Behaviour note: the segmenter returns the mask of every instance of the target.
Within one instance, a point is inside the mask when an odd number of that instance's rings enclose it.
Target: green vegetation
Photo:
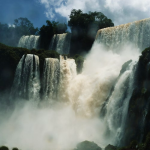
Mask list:
[[[10,88],[12,85],[15,73],[16,68],[20,60],[24,54],[34,54],[38,56],[39,56],[40,64],[40,73],[42,77],[42,75],[44,62],[45,58],[58,58],[59,60],[59,54],[55,51],[51,50],[46,50],[42,49],[38,50],[35,49],[29,50],[25,48],[13,47],[7,46],[3,44],[0,43],[0,84],[0,91],[3,91]],[[75,55],[75,57],[74,58],[77,65],[77,70],[79,74],[82,70],[84,58],[79,55]]]
[[[38,28],[34,28],[33,24],[26,18],[17,18],[19,19],[15,19],[14,22],[15,28],[17,29],[17,33],[21,35],[21,36],[24,35],[34,35],[37,31],[38,33]]]
[[[67,29],[67,25],[66,24],[62,24],[54,21],[52,22],[48,20],[46,22],[47,25],[46,26],[44,25],[41,27],[39,32],[40,34],[40,48],[45,49],[49,49],[50,42],[54,34],[60,34],[65,33]]]
[[[39,56],[40,62],[40,70],[42,70],[42,64],[44,63],[44,59],[48,57],[55,58],[59,58],[59,54],[55,51],[37,50],[34,49],[30,51],[30,50],[23,48],[13,47],[7,46],[3,44],[0,43],[0,84],[0,91],[3,91],[10,88],[12,85],[15,73],[16,68],[21,58],[24,54],[34,54]]]
[[[1,145],[0,150],[9,150],[8,147],[4,146],[2,146]]]
[[[94,12],[84,13],[80,10],[75,10],[74,8],[71,12],[70,16],[70,20],[68,21],[68,25],[71,29],[72,34],[71,45],[71,54],[72,56],[78,53],[80,54],[84,51],[89,51],[94,41],[97,31],[98,30],[107,27],[114,26],[113,22],[100,12]],[[54,21],[52,22],[48,20],[47,19],[46,24],[41,27],[39,32],[40,36],[40,47],[43,49],[49,49],[50,42],[54,34],[59,34],[66,33],[67,31],[67,26],[64,22],[64,24],[57,22]]]
[[[114,146],[109,144],[109,146],[108,144],[105,148],[105,150],[117,150],[117,147]]]
[[[29,53],[30,53],[30,51],[26,49],[22,48],[10,47],[0,43],[0,91],[2,91],[6,89],[11,87],[13,81],[16,68],[17,65],[22,56],[23,55]]]
[[[19,149],[15,147],[16,148],[12,148],[12,150],[19,150]]]
[[[15,27],[11,27],[10,28],[8,24],[4,24],[0,23],[0,42],[7,45],[12,46],[17,46],[18,42],[21,37],[21,36],[26,35],[33,35],[31,34],[35,35],[38,31],[38,28],[34,28],[33,24],[26,18],[17,18],[19,19],[15,19],[13,24],[14,26]]]
[[[0,149],[1,150],[9,150],[9,148],[5,146],[1,146]],[[12,148],[12,150],[19,150],[19,149],[15,147],[16,148]]]
[[[1,24],[0,22],[0,42],[7,45],[12,46],[17,46],[18,42],[21,37],[21,36],[26,35],[31,35],[40,34],[40,48],[45,49],[45,50],[49,48],[49,45],[52,38],[54,34],[60,34],[65,33],[67,29],[67,25],[64,23],[54,22],[56,21],[51,22],[48,20],[46,21],[46,25],[43,25],[40,29],[40,31],[38,28],[34,28],[33,24],[26,18],[21,18],[23,17],[16,19],[15,19],[13,24],[14,25],[9,27],[9,25],[7,24]]]
[[[150,58],[150,47],[146,48],[146,49],[142,51],[142,55],[140,56],[140,60],[143,64],[144,65],[149,62]]]
[[[72,34],[71,45],[71,55],[78,54],[76,53],[80,54],[85,51],[86,52],[90,50],[95,39],[96,34],[98,30],[103,28],[110,27],[114,26],[114,25],[111,19],[108,19],[103,13],[99,12],[95,12],[83,13],[82,10],[78,9],[80,10],[73,9],[71,12],[70,16],[70,20],[68,21],[68,25],[71,29]]]
[[[72,34],[71,43],[71,56],[75,55],[76,54],[81,54],[90,50],[95,38],[96,34],[98,30],[104,28],[114,26],[112,20],[107,18],[103,13],[99,12],[94,12],[84,13],[80,10],[73,9],[71,12],[70,16],[70,20],[68,21],[68,25],[71,29]],[[45,49],[45,50],[49,49],[50,42],[54,34],[59,34],[66,33],[67,31],[67,24],[48,20],[46,21],[46,25],[43,25],[40,29],[36,28],[35,29],[33,25],[27,18],[23,18],[21,17],[19,18],[14,20],[13,26],[10,26],[6,24],[1,24],[0,22],[0,42],[7,45],[16,47],[21,36],[26,35],[40,35],[40,49]]]
[[[71,12],[70,16],[70,20],[68,21],[68,26],[71,28],[72,35],[71,42],[71,56],[72,56],[78,53],[81,54],[82,52],[90,50],[95,38],[96,34],[98,30],[104,28],[114,26],[114,25],[111,19],[108,19],[103,13],[99,12],[94,12],[84,13],[80,10],[76,10],[74,8]],[[40,47],[43,49],[49,49],[50,42],[54,34],[59,34],[66,33],[67,31],[67,25],[57,22],[54,21],[52,22],[48,20],[47,19],[46,24],[41,27],[39,32],[40,36]]]
[[[78,144],[76,149],[73,150],[102,150],[96,143],[88,141],[84,141]]]

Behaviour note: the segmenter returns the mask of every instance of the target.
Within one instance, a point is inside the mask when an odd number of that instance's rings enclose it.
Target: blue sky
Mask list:
[[[0,22],[3,23],[13,24],[14,19],[16,19],[20,17],[26,17],[33,23],[35,27],[40,27],[44,24],[45,24],[47,19],[61,22],[65,22],[69,19],[69,15],[72,9],[80,9],[84,11],[82,12],[95,11],[99,11],[103,13],[109,18],[117,25],[126,23],[146,18],[149,18],[150,10],[150,4],[149,0],[117,0],[0,0]]]
[[[35,27],[40,27],[44,24],[46,24],[46,20],[48,19],[52,20],[56,20],[54,18],[52,19],[47,17],[45,13],[46,9],[45,6],[38,1],[36,0],[0,0],[0,22],[2,23],[13,24],[14,20],[20,17],[26,17],[33,23]],[[59,19],[59,17],[62,22],[66,22],[66,18],[62,17],[58,14],[57,13],[56,18]]]

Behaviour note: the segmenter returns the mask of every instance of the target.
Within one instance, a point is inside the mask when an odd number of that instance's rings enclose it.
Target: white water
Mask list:
[[[51,98],[50,90],[48,91],[49,86],[53,85],[51,80],[56,78],[54,71],[58,69],[58,60],[54,59],[46,59],[46,64],[44,70],[44,79],[46,75],[48,80],[43,82],[47,85],[45,85],[45,91],[48,101],[55,101],[50,106],[40,105],[40,107],[37,107],[31,103],[36,98],[31,98],[29,102],[24,102],[20,104],[16,105],[16,109],[9,118],[4,118],[7,120],[0,123],[0,132],[2,136],[0,139],[0,145],[6,145],[10,147],[17,147],[23,150],[30,150],[28,149],[37,150],[41,150],[52,149],[61,150],[72,149],[76,147],[76,144],[85,140],[93,141],[99,145],[99,146],[103,147],[110,143],[114,144],[113,137],[105,138],[105,132],[107,129],[107,123],[100,119],[99,116],[101,106],[108,96],[112,87],[114,84],[118,76],[121,69],[122,64],[128,60],[132,57],[129,52],[131,49],[127,49],[121,54],[116,54],[111,51],[107,51],[104,47],[99,44],[95,43],[90,54],[88,54],[86,58],[86,62],[83,69],[83,73],[78,75],[76,73],[76,67],[75,63],[73,59],[64,59],[64,57],[60,56],[60,80],[59,85],[58,96],[57,100]],[[28,64],[31,64],[29,58],[33,55],[29,55],[26,59],[28,59]],[[49,75],[48,71],[53,70],[50,74]],[[20,82],[16,80],[15,83]],[[26,81],[28,84],[28,80],[23,80]],[[27,69],[25,73],[28,73]],[[136,55],[134,55],[134,60]]]
[[[150,46],[150,19],[148,18],[149,19],[145,19],[138,21],[130,23],[117,26],[113,27],[110,27],[102,29],[97,32],[96,40],[100,43],[102,43],[104,44],[111,49],[113,49],[116,51],[120,51],[120,47],[122,47],[122,45],[127,45],[131,44],[136,47],[138,47],[141,51]]]
[[[11,96],[22,98],[29,99],[35,99],[35,100],[39,99],[40,82],[39,75],[39,60],[38,56],[30,54],[25,55],[27,56],[23,55],[18,65],[16,70],[14,82],[12,88],[12,92]]]
[[[93,141],[102,147],[104,147],[109,144],[118,144],[122,137],[129,101],[133,88],[134,62],[138,59],[139,53],[139,48],[134,46],[137,44],[121,46],[119,53],[113,53],[117,50],[112,48],[112,51],[108,51],[108,49],[101,44],[97,38],[90,53],[86,57],[86,58],[82,74],[76,75],[76,66],[74,60],[70,59],[64,59],[64,57],[60,56],[60,64],[59,85],[57,97],[57,102],[53,97],[53,88],[48,88],[52,85],[54,86],[57,81],[57,75],[54,70],[58,70],[58,60],[47,58],[45,63],[44,72],[44,91],[48,101],[56,101],[50,106],[40,105],[40,107],[36,107],[29,102],[25,102],[21,104],[16,105],[16,108],[12,115],[0,124],[0,132],[2,136],[0,136],[0,143],[11,147],[17,147],[23,150],[45,150],[49,149],[64,150],[69,150],[75,148],[76,144],[85,140]],[[102,119],[99,118],[100,111],[103,104],[105,102],[109,95],[111,95],[108,100],[106,116]],[[131,58],[133,61],[128,67],[128,69],[118,78],[122,65]],[[15,83],[19,83],[20,74],[17,73]],[[114,34],[114,39],[120,41],[121,35],[118,36]],[[104,136],[109,128],[110,133],[109,136]],[[111,94],[111,89],[115,84],[114,90]],[[31,102],[36,99],[30,98]],[[127,93],[125,98],[123,98],[125,93]],[[124,87],[128,84],[128,88]],[[23,60],[20,63],[20,68]],[[104,42],[105,45],[108,42]]]
[[[124,127],[126,123],[126,119],[128,110],[129,101],[131,97],[134,88],[133,86],[135,66],[136,62],[131,62],[128,67],[126,71],[120,76],[109,99],[107,104],[106,105],[106,111],[107,111],[104,121],[106,121],[110,135],[108,136],[112,136],[114,137],[113,142],[115,145],[119,145],[120,140],[123,138]]]
[[[69,54],[70,48],[70,46],[71,34],[67,33],[62,33],[64,34],[56,34],[54,35],[50,44],[50,48],[48,49],[53,50],[54,50],[58,52],[60,54]]]
[[[29,36],[22,36],[19,41],[18,46],[19,47],[30,49],[34,49],[32,48],[37,49],[38,49],[39,40],[39,36],[31,35]]]
[[[135,53],[134,52],[134,56],[131,56],[129,52],[131,49],[128,47],[127,49],[121,48],[124,49],[121,54],[116,54],[111,51],[107,51],[102,45],[95,43],[90,54],[87,57],[85,65],[82,74],[76,76],[70,84],[68,90],[70,100],[73,106],[77,112],[81,115],[83,115],[89,117],[97,116],[98,115],[100,110],[103,103],[107,98],[110,93],[110,91],[116,80],[118,76],[122,66],[122,64],[131,58],[135,60],[138,59],[138,52],[137,52],[132,49]]]
[[[43,81],[42,85],[43,83],[43,91],[44,99],[50,100],[52,99],[56,99],[57,97],[59,85],[60,68],[59,60],[58,59],[50,58],[46,58],[45,61],[44,68]]]
[[[70,83],[71,81],[72,83],[72,79],[76,76],[77,73],[76,72],[76,67],[75,60],[73,59],[67,59],[69,58],[64,59],[64,57],[60,55],[60,80],[58,92],[59,94],[59,100],[68,102],[69,101],[68,97],[68,93],[67,90]]]

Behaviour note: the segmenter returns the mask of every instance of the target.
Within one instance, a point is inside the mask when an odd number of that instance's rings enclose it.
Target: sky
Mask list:
[[[142,19],[149,18],[150,16],[150,4],[149,0],[0,0],[0,22],[2,23],[13,24],[14,20],[20,17],[25,17],[29,19],[34,25],[34,27],[40,27],[44,24],[46,24],[46,20],[54,21],[58,21],[62,23],[67,23],[68,19],[69,21],[69,16],[72,9],[80,9],[84,12],[95,11],[101,12],[113,21],[115,25],[118,25],[127,23]]]

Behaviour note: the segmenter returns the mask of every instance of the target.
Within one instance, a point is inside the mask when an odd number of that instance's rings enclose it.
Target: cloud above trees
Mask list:
[[[150,13],[150,5],[149,0],[114,0],[81,0],[38,0],[40,3],[44,5],[46,9],[45,13],[47,17],[47,18],[55,20],[54,19],[58,20],[57,19],[58,14],[59,15],[64,18],[64,16],[67,20],[69,19],[69,15],[72,9],[80,9],[84,11],[82,12],[94,11],[98,11],[104,13],[108,18],[112,19],[116,26],[117,25],[122,24],[138,20],[146,18],[148,18]]]

